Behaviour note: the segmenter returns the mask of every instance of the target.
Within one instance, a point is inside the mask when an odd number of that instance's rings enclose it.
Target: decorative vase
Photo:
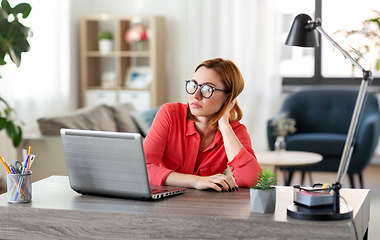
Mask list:
[[[139,51],[145,51],[145,41],[137,41],[136,44],[136,50]]]
[[[263,190],[250,188],[250,195],[251,211],[255,213],[272,213],[275,211],[276,199],[276,189],[268,190]]]
[[[101,54],[107,54],[111,52],[112,50],[112,40],[104,39],[100,39],[98,43],[99,43],[99,50]]]
[[[279,137],[276,137],[276,140],[274,145],[275,151],[284,151],[286,150],[286,146],[285,137],[281,136],[277,136]]]

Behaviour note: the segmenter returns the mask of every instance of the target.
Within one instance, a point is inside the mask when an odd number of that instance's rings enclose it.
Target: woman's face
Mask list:
[[[221,109],[226,100],[229,94],[224,92],[215,90],[210,98],[205,98],[201,96],[200,89],[199,85],[197,91],[191,95],[189,93],[189,106],[191,113],[199,119],[203,117],[206,118],[207,121],[213,118],[217,112]],[[219,74],[215,71],[211,69],[204,67],[200,67],[195,73],[193,79],[197,84],[204,85],[208,85],[212,87],[217,89],[226,90]]]

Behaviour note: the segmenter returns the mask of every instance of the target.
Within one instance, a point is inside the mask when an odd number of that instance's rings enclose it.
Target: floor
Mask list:
[[[369,234],[369,240],[380,240],[380,202],[380,165],[376,165],[372,164],[365,169],[363,173],[363,177],[364,187],[370,189],[370,200],[371,204],[370,207],[371,215],[370,213]],[[336,174],[332,173],[323,173],[313,172],[312,174],[313,182],[330,183],[335,181]],[[292,184],[300,184],[301,175],[297,173],[294,174]],[[278,185],[284,185],[283,176],[281,172],[282,171],[278,171]],[[351,186],[350,185],[347,177],[343,182],[343,187]],[[308,175],[306,175],[304,186],[310,186]],[[356,185],[359,186],[359,181],[360,180],[356,179]],[[0,189],[0,193],[4,193],[4,190]]]
[[[364,188],[370,189],[370,216],[369,229],[368,234],[369,240],[380,240],[380,176],[380,165],[376,165],[372,164],[367,167],[364,171],[362,175],[363,176]],[[330,183],[335,182],[336,174],[334,173],[326,173],[312,172],[312,179],[314,183]],[[301,174],[295,173],[292,180],[291,185],[300,184],[301,180]],[[284,182],[282,172],[278,170],[278,185],[283,185]],[[350,187],[348,177],[346,177],[343,182],[343,187]],[[304,186],[310,186],[309,177],[307,174],[305,178]],[[355,178],[355,183],[358,188],[359,185],[359,180]]]

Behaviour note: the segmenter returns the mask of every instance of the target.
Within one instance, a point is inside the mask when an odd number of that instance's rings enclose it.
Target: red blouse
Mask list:
[[[176,103],[169,103],[163,105],[158,112],[144,142],[144,147],[150,183],[156,185],[163,185],[169,173],[174,171],[180,173],[197,175],[202,176],[210,176],[219,173],[224,173],[228,164],[234,176],[237,185],[241,187],[250,187],[255,184],[253,180],[256,180],[257,172],[262,170],[251,147],[251,140],[245,126],[238,121],[231,123],[233,130],[243,146],[243,147],[234,159],[229,163],[225,152],[223,139],[220,131],[218,130],[211,145],[198,155],[200,141],[200,137],[193,122],[186,119],[188,104]]]

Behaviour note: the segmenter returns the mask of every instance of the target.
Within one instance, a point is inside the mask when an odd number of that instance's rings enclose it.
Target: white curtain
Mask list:
[[[168,102],[174,102],[178,101],[187,102],[187,96],[184,90],[184,80],[192,77],[194,69],[198,64],[207,59],[218,57],[229,59],[235,62],[240,69],[245,79],[245,88],[238,101],[243,110],[243,117],[242,122],[246,125],[251,136],[254,150],[262,151],[267,149],[266,124],[268,119],[274,116],[280,105],[281,79],[278,73],[280,56],[281,39],[280,34],[282,24],[277,2],[279,0],[110,0],[106,1],[100,0],[91,0],[86,3],[90,3],[91,14],[97,14],[104,13],[122,15],[157,15],[166,17],[166,53],[167,75],[168,95]],[[74,3],[80,7],[80,3]]]
[[[41,117],[56,114],[67,109],[69,104],[70,88],[69,39],[70,35],[69,6],[70,2],[66,0],[34,0],[20,1],[10,0],[9,3],[13,7],[22,2],[28,2],[32,7],[32,11],[27,19],[20,18],[21,22],[32,30],[33,34],[29,41],[31,48],[29,52],[22,54],[21,66],[17,68],[10,59],[6,59],[8,65],[0,66],[0,72],[2,76],[0,80],[0,95],[18,112],[18,118],[24,122],[23,131],[25,135],[38,131],[37,119]],[[8,162],[14,162],[16,157],[16,152],[11,141],[7,138],[5,130],[0,132],[0,155],[4,157]],[[0,175],[4,175],[5,171],[1,166]]]
[[[267,149],[266,125],[268,119],[274,115],[278,108],[281,91],[281,78],[278,73],[280,56],[280,31],[281,24],[276,6],[276,1],[254,0],[211,0],[201,1],[187,0],[183,2],[185,25],[181,27],[182,39],[182,49],[184,49],[181,60],[183,64],[181,75],[188,79],[192,77],[195,66],[204,60],[216,57],[221,57],[234,61],[240,69],[245,80],[245,88],[238,101],[243,111],[243,117],[242,122],[246,125],[251,136],[254,150],[262,151]],[[184,92],[181,97],[183,102],[188,99]]]

